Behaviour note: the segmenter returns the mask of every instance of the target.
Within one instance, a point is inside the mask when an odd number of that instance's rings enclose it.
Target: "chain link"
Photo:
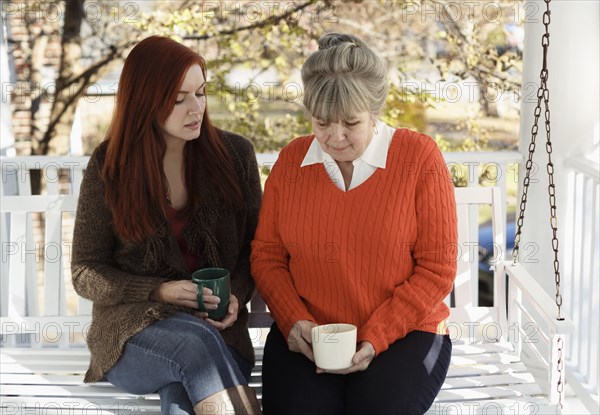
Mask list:
[[[557,353],[558,357],[557,362],[557,371],[559,375],[557,382],[557,389],[559,400],[559,404],[562,409],[563,407],[563,400],[562,402],[564,388],[563,375],[564,364],[563,357],[563,350],[564,342],[562,336],[558,336],[557,341]]]
[[[537,102],[534,112],[534,123],[531,130],[531,140],[528,150],[528,158],[525,164],[525,176],[523,182],[523,191],[520,203],[514,247],[512,252],[513,264],[517,263],[519,259],[519,251],[522,231],[533,162],[533,158],[536,147],[536,140],[539,130],[538,124],[542,111],[542,101],[544,108],[544,113],[546,137],[546,151],[548,156],[547,171],[549,180],[548,189],[550,212],[550,224],[552,231],[552,248],[554,252],[554,267],[556,294],[555,301],[557,308],[557,320],[565,320],[561,317],[562,295],[560,289],[559,255],[558,250],[559,245],[557,236],[558,226],[554,178],[554,165],[552,161],[552,150],[550,116],[548,80],[549,74],[547,63],[550,40],[549,28],[551,20],[550,4],[551,0],[544,0],[546,4],[546,9],[543,15],[543,21],[545,32],[542,36],[543,64],[540,74],[540,85],[537,92]],[[562,356],[563,344],[563,339],[559,337],[557,367],[559,375],[557,383],[557,391],[559,395],[559,403],[561,408],[563,407],[562,394],[564,388],[563,375],[563,360]]]

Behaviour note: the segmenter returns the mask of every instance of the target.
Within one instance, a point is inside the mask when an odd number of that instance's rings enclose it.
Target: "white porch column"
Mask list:
[[[555,166],[555,180],[557,200],[559,240],[559,250],[565,246],[564,233],[567,194],[564,161],[569,156],[589,153],[595,128],[598,123],[600,110],[599,99],[600,2],[580,0],[553,0],[550,5],[551,13],[549,57],[549,77],[551,124],[553,147],[552,159]],[[546,168],[547,156],[545,152],[546,135],[542,108],[534,162],[538,168],[532,176],[521,246],[529,242],[529,248],[522,251],[521,258],[529,257],[529,261],[523,261],[525,266],[554,299],[555,292],[549,206],[547,186],[548,182]],[[526,12],[523,80],[524,92],[521,116],[520,149],[527,156],[534,110],[537,99],[533,91],[537,90],[542,62],[541,37],[544,31],[542,20],[545,4],[542,0],[528,0],[525,5]],[[561,277],[565,279],[565,269],[561,267]]]
[[[12,128],[10,102],[10,96],[9,91],[12,91],[11,82],[8,50],[6,42],[6,26],[4,22],[4,16],[2,16],[2,25],[0,28],[0,83],[2,90],[0,95],[1,99],[0,105],[1,109],[0,114],[0,154],[3,155],[15,156],[14,141],[14,137],[12,132]]]

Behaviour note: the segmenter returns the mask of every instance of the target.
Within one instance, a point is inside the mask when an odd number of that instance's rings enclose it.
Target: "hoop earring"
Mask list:
[[[375,135],[378,135],[378,130],[376,124],[373,124],[373,131]]]

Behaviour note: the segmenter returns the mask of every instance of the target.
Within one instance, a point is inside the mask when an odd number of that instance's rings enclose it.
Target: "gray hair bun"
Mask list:
[[[363,48],[369,48],[363,41],[356,37],[352,35],[348,34],[332,33],[328,33],[320,37],[318,41],[319,50],[322,50],[337,46],[345,43],[349,43],[355,46]]]

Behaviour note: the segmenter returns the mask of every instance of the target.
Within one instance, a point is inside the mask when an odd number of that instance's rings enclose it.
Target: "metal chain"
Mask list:
[[[554,165],[551,158],[552,152],[549,100],[548,77],[549,73],[547,64],[550,39],[549,27],[551,19],[550,4],[551,0],[544,0],[546,4],[546,10],[543,16],[543,23],[546,31],[542,36],[543,58],[543,65],[540,74],[540,85],[537,92],[537,103],[534,113],[534,122],[531,132],[531,140],[528,151],[528,157],[525,167],[525,177],[523,183],[523,192],[520,203],[514,247],[512,252],[513,264],[518,263],[520,242],[529,187],[538,130],[538,125],[541,114],[542,100],[544,104],[544,112],[546,135],[546,151],[548,155],[547,170],[549,181],[548,190],[550,209],[550,225],[552,229],[552,246],[554,253],[554,267],[556,294],[555,299],[557,310],[557,320],[565,320],[561,316],[562,296],[560,290],[560,279],[558,245],[557,233],[558,229],[554,177]],[[562,394],[564,388],[563,375],[563,339],[558,337],[558,353],[557,370],[559,374],[556,387],[559,395],[559,403],[561,408],[563,407]]]
[[[558,357],[557,362],[557,369],[558,375],[557,386],[557,390],[559,398],[559,404],[562,409],[563,407],[563,402],[562,400],[564,387],[563,376],[564,361],[563,360],[563,345],[564,341],[562,336],[558,336],[557,341],[557,353]]]
[[[550,225],[552,229],[552,246],[554,253],[554,266],[556,293],[555,300],[558,311],[557,319],[562,320],[561,314],[562,298],[560,291],[560,278],[558,250],[556,204],[554,177],[554,165],[551,158],[552,152],[549,100],[548,77],[549,73],[547,63],[548,51],[550,40],[549,26],[550,22],[550,0],[544,0],[546,4],[546,10],[543,16],[543,21],[545,32],[542,37],[543,57],[543,65],[540,74],[540,84],[537,94],[537,103],[534,113],[534,122],[531,132],[531,140],[528,151],[528,157],[525,167],[525,177],[523,183],[523,193],[521,199],[514,246],[512,253],[513,265],[519,261],[519,252],[522,230],[533,163],[533,157],[536,147],[539,119],[542,112],[542,100],[544,105],[544,112],[546,135],[546,151],[548,155],[547,170],[549,181],[548,189],[550,209]]]

